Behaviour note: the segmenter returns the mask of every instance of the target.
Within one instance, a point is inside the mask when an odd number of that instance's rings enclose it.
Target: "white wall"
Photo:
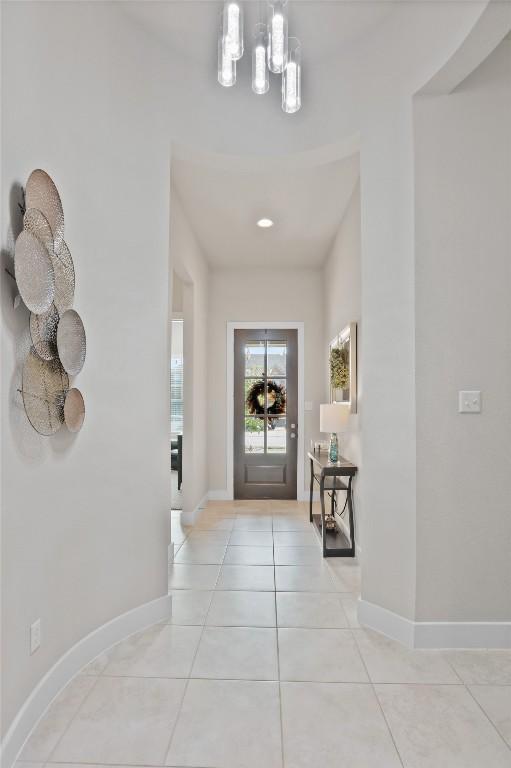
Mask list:
[[[414,193],[412,115],[411,98],[379,99],[375,93],[371,111],[365,116],[361,146],[361,313],[363,328],[359,348],[364,377],[362,445],[364,465],[364,480],[361,488],[364,523],[362,599],[413,620],[415,609],[415,508],[416,496],[415,473],[415,296],[413,206]]]
[[[206,383],[209,377],[208,366],[208,347],[207,343],[208,327],[209,277],[208,266],[184,210],[176,190],[172,186],[171,193],[170,251],[171,262],[182,283],[182,303],[184,326],[184,369],[183,373],[184,389],[183,460],[183,514],[191,522],[197,506],[204,498],[208,490],[207,445],[206,441],[207,419]]]
[[[360,185],[357,183],[337,234],[330,253],[325,263],[323,273],[324,307],[324,338],[323,349],[324,361],[328,360],[329,343],[339,332],[351,322],[356,322],[359,345],[363,330],[361,311],[361,256]],[[340,436],[341,454],[357,465],[360,471],[354,482],[354,507],[357,547],[363,547],[363,523],[361,486],[364,481],[364,477],[361,446],[361,424],[363,417],[363,360],[359,358],[357,368],[358,409],[356,414],[351,414],[344,434]],[[325,366],[325,397],[328,398],[329,386],[328,366]]]
[[[209,356],[209,373],[207,381],[209,485],[211,491],[225,491],[228,485],[226,474],[226,448],[227,444],[226,423],[226,330],[228,321],[304,321],[305,371],[304,401],[313,401],[313,410],[305,413],[305,425],[299,425],[299,434],[304,442],[306,455],[311,438],[319,439],[319,405],[324,395],[323,315],[322,308],[322,275],[320,269],[308,269],[282,270],[277,267],[271,270],[254,268],[242,269],[216,269],[210,271],[210,305],[208,338]],[[309,469],[307,460],[305,466],[305,490],[308,486]]]
[[[183,283],[181,279],[178,274],[173,271],[169,278],[172,280],[172,312],[174,316],[178,313],[182,313],[183,309]]]
[[[417,98],[415,105],[416,214],[417,420],[417,618],[425,620],[494,621],[511,619],[511,510],[509,484],[511,469],[511,196],[511,40],[507,39],[451,96]],[[480,415],[458,414],[458,389],[482,389],[483,409]]]
[[[2,181],[3,211],[2,248],[11,249],[9,199],[13,185],[24,183],[32,169],[42,166],[54,177],[62,196],[66,220],[66,235],[76,268],[76,308],[82,315],[87,335],[87,360],[75,382],[85,395],[86,417],[82,432],[74,436],[65,431],[50,439],[38,436],[27,422],[17,391],[21,361],[27,349],[28,314],[24,309],[12,310],[13,284],[2,271],[2,549],[2,691],[3,733],[34,686],[58,658],[82,637],[118,614],[167,593],[167,545],[169,537],[169,493],[167,311],[169,188],[169,139],[154,118],[155,87],[150,73],[160,65],[155,53],[117,12],[114,4],[50,3],[3,3]],[[29,655],[29,625],[39,617],[42,622],[42,646],[33,656]]]

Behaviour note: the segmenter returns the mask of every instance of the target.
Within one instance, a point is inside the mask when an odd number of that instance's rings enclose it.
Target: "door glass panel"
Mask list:
[[[264,379],[246,378],[244,383],[245,401],[245,415],[263,415],[265,411],[265,383]]]
[[[286,376],[287,343],[282,341],[268,341],[268,347],[267,376]]]
[[[255,377],[264,375],[265,371],[265,341],[255,341],[245,345],[245,377]]]
[[[265,435],[265,421],[264,417],[245,417],[245,424],[244,447],[245,453],[264,453]]]
[[[267,403],[268,415],[282,415],[286,413],[286,401],[287,397],[286,384],[286,379],[268,379],[267,384]]]
[[[282,417],[268,417],[267,438],[267,453],[286,453],[287,446],[286,442],[287,438],[286,423],[286,418]]]

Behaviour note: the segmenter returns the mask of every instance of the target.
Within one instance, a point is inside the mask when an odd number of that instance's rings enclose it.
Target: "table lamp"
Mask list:
[[[337,434],[342,431],[348,421],[349,415],[349,406],[338,403],[333,403],[329,404],[320,404],[320,432],[330,433],[329,458],[330,462],[335,463],[338,461],[339,451]]]

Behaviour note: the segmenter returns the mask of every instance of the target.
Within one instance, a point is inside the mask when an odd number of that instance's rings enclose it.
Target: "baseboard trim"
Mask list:
[[[420,648],[476,648],[511,649],[511,622],[417,622],[415,630],[415,647]]]
[[[194,509],[190,512],[182,512],[181,517],[181,522],[186,525],[195,525],[199,518],[207,502],[209,497],[209,493],[206,493],[199,502]]]
[[[170,595],[164,595],[116,617],[84,637],[64,654],[39,682],[22,706],[6,734],[1,746],[0,755],[2,768],[11,768],[29,735],[53,700],[75,675],[100,654],[118,642],[129,636],[171,616],[172,610],[172,599]]]
[[[407,647],[414,648],[414,622],[399,615],[389,610],[370,602],[359,598],[358,607],[358,620],[361,625],[379,632],[392,639],[396,640]]]
[[[395,640],[410,648],[426,649],[459,648],[478,648],[511,649],[511,622],[431,622],[413,621],[382,607],[360,598],[358,606],[358,618],[361,625],[379,632],[390,638]]]
[[[212,501],[233,501],[233,493],[225,489],[217,489],[215,490],[210,490],[208,493],[208,499]],[[309,490],[297,491],[297,501],[309,501]],[[313,498],[314,501],[319,501],[319,491],[314,491]]]
[[[210,490],[207,495],[208,499],[212,501],[229,501],[233,500],[233,495],[226,489],[218,489],[216,490]]]

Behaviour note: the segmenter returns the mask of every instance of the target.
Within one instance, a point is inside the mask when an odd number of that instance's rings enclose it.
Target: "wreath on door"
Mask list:
[[[285,386],[274,381],[267,381],[268,405],[267,411],[268,415],[281,415],[285,413],[286,401],[286,397]],[[252,415],[263,415],[265,412],[265,384],[263,380],[258,380],[252,384],[247,394],[246,403],[248,413]]]

